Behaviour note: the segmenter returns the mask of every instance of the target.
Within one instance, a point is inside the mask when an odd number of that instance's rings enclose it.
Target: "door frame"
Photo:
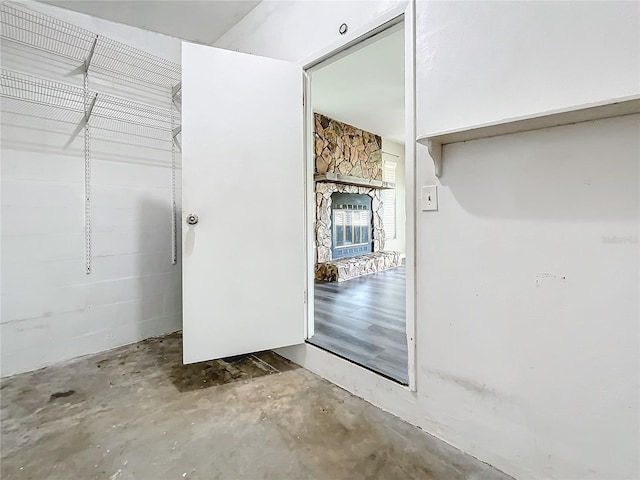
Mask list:
[[[311,81],[307,72],[330,60],[334,61],[348,54],[354,46],[361,47],[368,42],[372,42],[374,36],[401,23],[404,27],[405,65],[405,150],[406,258],[406,331],[408,350],[408,386],[402,386],[413,392],[417,391],[416,374],[416,299],[417,295],[416,280],[416,171],[415,160],[416,156],[415,87],[415,11],[414,0],[405,5],[400,5],[391,9],[360,28],[301,62],[304,74],[304,149],[306,253],[306,277],[305,340],[314,335],[314,224],[315,210],[314,161],[314,147],[313,136],[314,122],[311,101]]]

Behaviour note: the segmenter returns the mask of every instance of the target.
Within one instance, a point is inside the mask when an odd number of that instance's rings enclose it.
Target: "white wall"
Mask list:
[[[417,214],[417,392],[412,392],[307,344],[282,350],[285,355],[347,389],[521,479],[638,479],[639,423],[638,264],[640,147],[637,134],[640,123],[637,115],[447,146],[443,175],[438,183],[425,148],[418,148],[417,185],[440,183],[439,211]],[[417,122],[418,134],[640,93],[640,4],[631,2],[417,2]],[[261,4],[218,42],[220,46],[298,62],[337,40],[337,26],[344,21],[355,27],[373,19],[392,4],[359,2],[356,17],[350,4],[308,2]]]
[[[419,1],[417,8],[417,36],[418,130],[420,134],[456,128],[564,107],[600,101],[610,97],[638,94],[640,79],[640,7],[637,2],[527,2],[457,2]]]
[[[1,260],[2,310],[0,327],[2,376],[23,372],[77,356],[101,351],[181,328],[181,266],[171,264],[171,156],[165,145],[149,148],[133,144],[117,144],[122,138],[92,138],[92,234],[93,272],[86,276],[84,269],[84,169],[82,132],[67,145],[77,127],[62,116],[57,120],[41,118],[38,109],[3,99],[1,132],[2,228]],[[176,62],[180,62],[180,42],[175,39],[31,2],[29,7]],[[22,70],[60,82],[81,84],[82,76],[68,74],[75,66],[63,64],[40,53],[16,52],[7,42],[3,47],[3,68]]]
[[[230,30],[217,40],[214,46],[285,60],[298,61],[327,46],[327,44],[342,38],[348,38],[371,18],[388,10],[399,3],[407,3],[394,0],[363,1],[359,0],[306,0],[302,1],[292,0],[264,0]],[[343,37],[337,32],[342,22],[348,25],[348,34]],[[317,16],[313,20],[310,15]]]
[[[390,250],[397,251],[404,255],[406,254],[406,215],[405,164],[405,152],[404,145],[392,141],[386,138],[382,138],[382,150],[393,155],[383,153],[383,161],[388,161],[396,163],[396,189],[395,187],[396,199],[395,205],[396,213],[396,238],[385,238],[385,250]]]

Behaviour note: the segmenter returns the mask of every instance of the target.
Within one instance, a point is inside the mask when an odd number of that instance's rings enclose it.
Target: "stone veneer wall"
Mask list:
[[[346,280],[396,267],[401,264],[400,253],[393,251],[385,252],[382,251],[349,258],[342,258],[334,261],[322,263],[318,263],[315,268],[315,279],[318,281],[333,282],[341,282]]]
[[[316,113],[315,118],[315,174],[335,173],[373,180],[382,180],[382,172],[381,137]],[[377,189],[325,182],[316,182],[316,263],[332,261],[331,244],[332,229],[331,224],[331,195],[336,192],[341,193],[367,194],[372,197],[372,218],[373,222],[372,251],[377,252],[384,249],[383,209],[382,191]]]
[[[350,125],[331,119],[323,115],[315,113],[315,174],[333,173],[358,177],[373,180],[382,180],[382,157],[381,150],[382,140],[380,136],[367,132]]]

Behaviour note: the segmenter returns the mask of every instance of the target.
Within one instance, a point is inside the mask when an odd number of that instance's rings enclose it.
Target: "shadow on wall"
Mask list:
[[[78,356],[178,330],[181,326],[180,201],[180,155],[176,159],[177,239],[178,264],[172,265],[173,249],[171,147],[166,139],[146,138],[137,130],[115,132],[107,128],[91,128],[91,275],[85,274],[84,225],[84,135],[80,126],[83,116],[65,110],[2,98],[2,178],[8,187],[3,189],[2,296],[2,353],[3,375],[30,370]]]
[[[137,208],[137,221],[136,232],[138,236],[137,245],[138,254],[131,255],[135,262],[132,267],[138,282],[137,290],[139,297],[137,304],[139,310],[130,320],[135,329],[131,334],[138,339],[153,337],[182,329],[181,315],[182,309],[182,287],[181,272],[180,211],[177,212],[176,252],[177,252],[176,264],[172,264],[174,252],[173,241],[172,211],[170,202],[149,196],[140,199]]]
[[[444,149],[444,163],[441,184],[449,189],[458,204],[471,214],[483,217],[508,218],[542,218],[550,220],[582,220],[599,219],[604,220],[637,219],[639,215],[640,142],[637,133],[640,128],[640,115],[615,118],[448,145]]]
[[[181,329],[180,224],[177,233],[178,264],[173,265],[172,170],[171,130],[175,121],[168,112],[171,105],[170,89],[145,81],[120,78],[94,70],[89,77],[90,99],[97,99],[89,122],[90,247],[91,274],[86,274],[85,177],[84,78],[81,62],[66,59],[13,42],[2,41],[1,151],[2,155],[2,313],[0,321],[2,344],[2,375],[20,373],[86,354],[93,353]],[[176,183],[177,215],[180,219],[180,151],[176,152]]]

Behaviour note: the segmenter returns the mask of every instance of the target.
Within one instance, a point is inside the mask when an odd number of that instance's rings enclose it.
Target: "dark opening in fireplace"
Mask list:
[[[371,213],[372,201],[371,196],[364,194],[356,194],[334,193],[331,197],[332,201],[331,210],[332,232],[332,257],[335,259],[365,254],[372,251],[371,235],[372,231],[372,217]]]

